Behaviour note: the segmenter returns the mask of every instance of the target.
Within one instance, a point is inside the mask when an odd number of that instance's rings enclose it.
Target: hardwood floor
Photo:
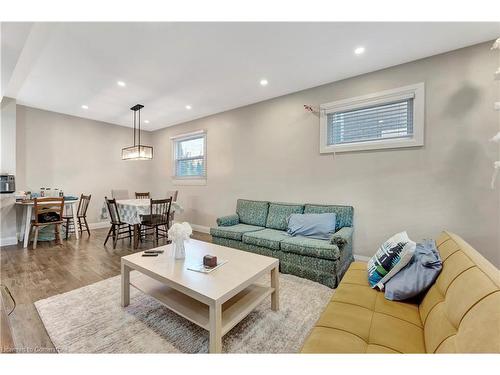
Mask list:
[[[74,236],[59,246],[48,242],[40,242],[35,251],[31,247],[24,249],[20,246],[9,246],[0,248],[0,283],[8,287],[16,300],[17,306],[10,316],[10,321],[15,344],[18,352],[55,352],[54,347],[41,321],[34,305],[35,301],[88,285],[120,274],[120,258],[133,252],[128,240],[120,240],[114,251],[110,240],[105,248],[104,242],[108,229],[97,229],[92,231],[90,237],[85,233],[77,242]],[[211,235],[198,232],[194,232],[192,237],[204,241],[211,241]],[[141,243],[139,251],[154,247],[151,241]],[[160,241],[159,245],[165,244]]]

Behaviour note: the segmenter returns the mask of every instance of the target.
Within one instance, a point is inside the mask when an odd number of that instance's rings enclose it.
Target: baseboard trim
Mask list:
[[[356,253],[354,256],[355,260],[359,261],[368,262],[370,259],[370,257],[360,255],[356,255]]]
[[[193,229],[193,230],[204,233],[210,233],[210,229],[209,227],[195,224],[191,224],[191,226]]]
[[[90,229],[95,229],[108,228],[110,227],[110,223],[108,222],[97,222],[95,223],[90,223],[89,226]]]
[[[17,237],[6,237],[4,238],[0,238],[0,247],[14,245],[18,244],[17,243]]]

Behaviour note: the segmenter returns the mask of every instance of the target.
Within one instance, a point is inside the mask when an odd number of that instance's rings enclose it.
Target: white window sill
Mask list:
[[[320,153],[337,153],[357,151],[375,150],[390,149],[394,149],[408,147],[418,147],[424,145],[423,139],[410,138],[408,139],[378,140],[372,141],[353,143],[342,144],[336,145],[328,145],[320,148]]]
[[[207,180],[206,178],[200,179],[179,179],[173,178],[173,185],[178,186],[183,186],[181,185],[188,186],[202,186],[207,185]]]

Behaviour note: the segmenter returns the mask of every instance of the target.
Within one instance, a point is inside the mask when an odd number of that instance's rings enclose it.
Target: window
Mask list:
[[[184,180],[206,180],[206,135],[205,131],[201,131],[193,133],[177,136],[172,138],[173,144],[173,150],[174,178]]]
[[[320,105],[320,122],[321,126],[320,133],[320,152],[322,153],[393,148],[422,146],[424,139],[424,83],[413,85],[363,96]]]

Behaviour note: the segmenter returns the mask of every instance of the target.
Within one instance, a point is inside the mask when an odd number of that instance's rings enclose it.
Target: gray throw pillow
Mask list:
[[[301,236],[324,240],[329,240],[335,231],[336,217],[335,213],[325,213],[321,214],[291,214],[288,218],[288,222],[287,233],[293,236]]]
[[[405,300],[417,296],[428,289],[434,282],[438,276],[442,268],[442,262],[434,240],[424,240],[423,242],[416,245],[415,253],[409,263],[390,279],[385,283],[385,298],[391,300]]]

